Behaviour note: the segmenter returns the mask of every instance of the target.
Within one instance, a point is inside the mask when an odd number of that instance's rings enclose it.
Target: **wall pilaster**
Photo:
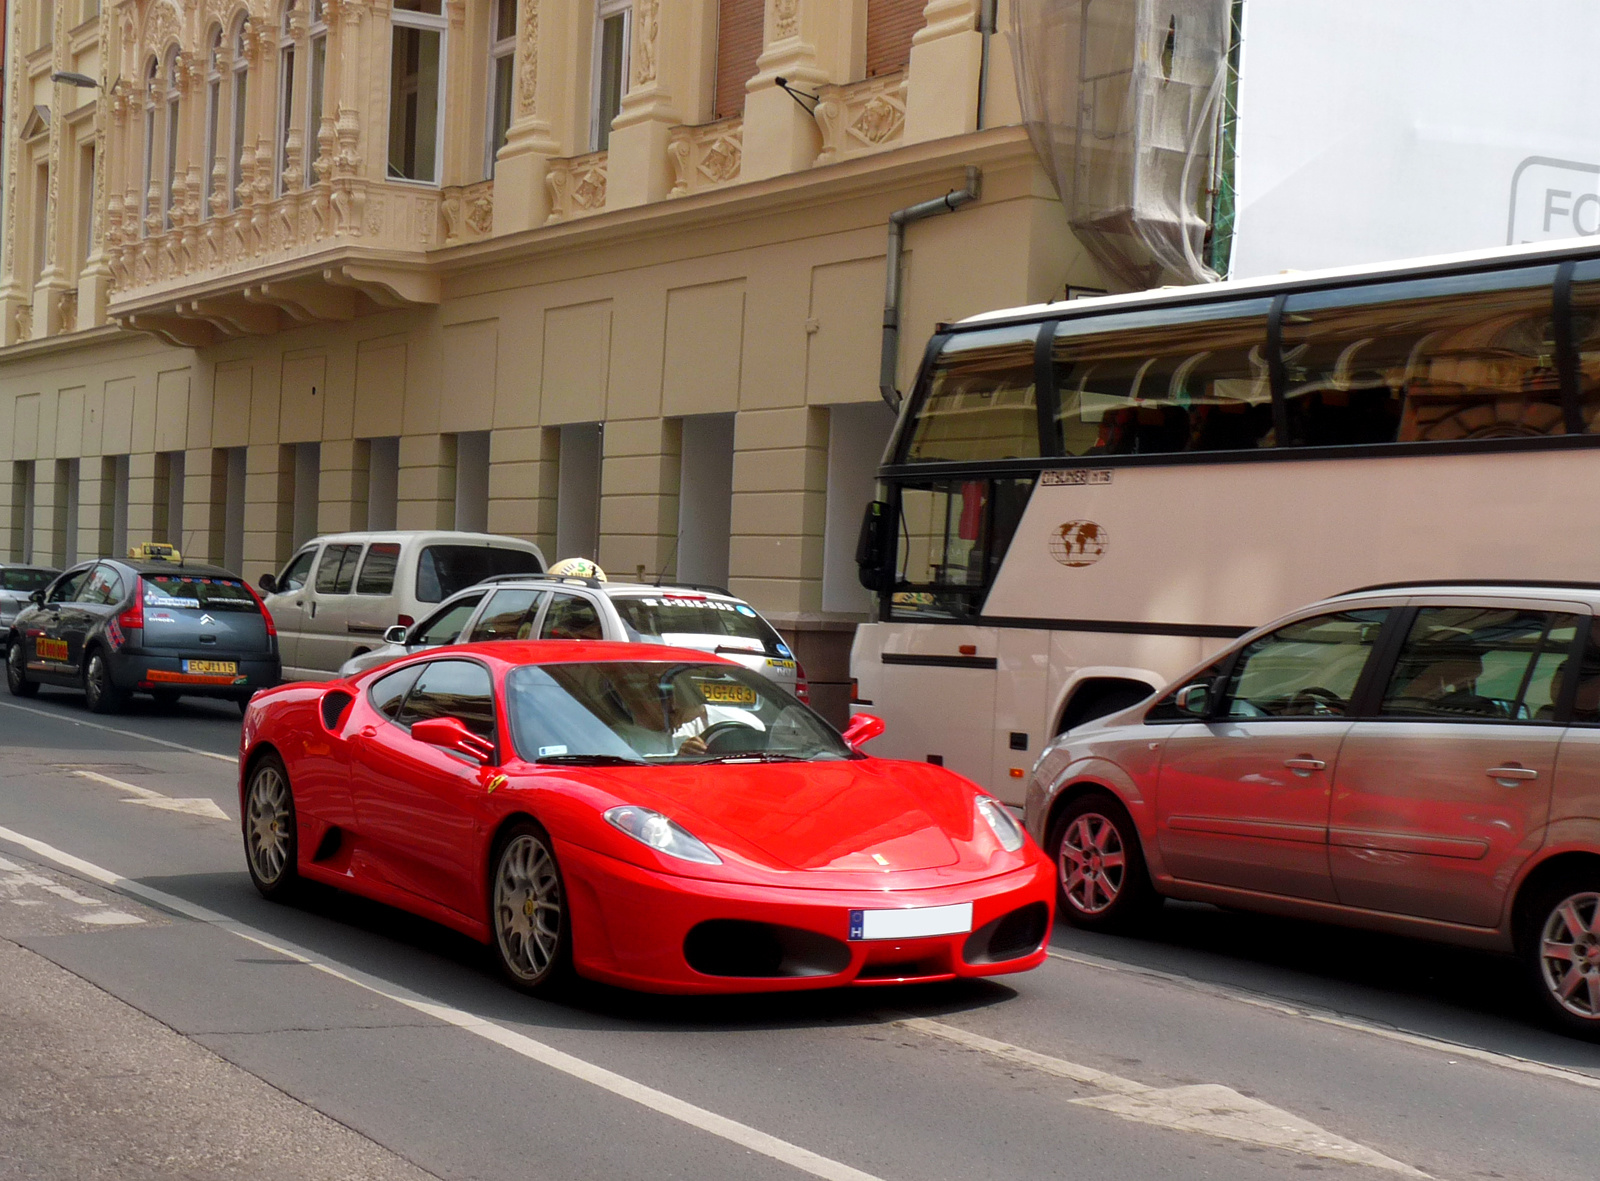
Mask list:
[[[865,0],[767,0],[763,49],[756,74],[748,83],[743,125],[742,179],[753,180],[810,168],[821,147],[820,134],[813,116],[775,83],[780,76],[800,91],[813,94],[820,84],[852,81],[864,69],[863,46]]]
[[[399,467],[397,489],[397,529],[451,529],[455,522],[456,452],[454,435],[402,435],[399,444]]]
[[[318,531],[322,533],[366,530],[367,524],[370,453],[370,443],[366,440],[322,441],[320,448]]]
[[[490,452],[488,531],[516,536],[537,543],[549,561],[556,560],[557,497],[559,481],[559,428],[501,428],[491,435]]]
[[[262,573],[276,573],[291,555],[293,541],[295,448],[274,443],[248,446],[246,457],[243,576],[254,584]],[[130,489],[130,539],[134,536],[132,521],[132,497]]]
[[[634,576],[641,565],[651,577],[668,567],[676,544],[681,450],[681,424],[677,419],[607,420],[603,438],[600,527],[600,565],[620,578]]]
[[[914,35],[909,65],[904,142],[908,144],[972,132],[976,127],[976,112],[982,53],[982,36],[977,30],[978,0],[930,0],[924,11],[926,25]]]
[[[822,601],[823,541],[826,513],[828,425],[827,410],[815,406],[740,412],[736,416],[730,551],[730,590],[777,612],[820,611]]]

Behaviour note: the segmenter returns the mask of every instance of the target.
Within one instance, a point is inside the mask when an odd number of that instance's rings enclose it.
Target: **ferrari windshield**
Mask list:
[[[731,663],[615,662],[528,665],[513,670],[506,678],[507,711],[514,743],[524,760],[555,763],[695,763],[752,760],[835,760],[853,757],[850,749],[816,714],[760,675]]]

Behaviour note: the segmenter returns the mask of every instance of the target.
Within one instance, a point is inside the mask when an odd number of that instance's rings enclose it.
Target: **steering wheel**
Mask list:
[[[1346,706],[1344,698],[1333,691],[1320,686],[1309,686],[1296,691],[1289,701],[1285,710],[1286,714],[1298,714],[1308,712],[1313,715],[1344,714]]]
[[[736,720],[725,720],[714,723],[698,735],[708,754],[729,754],[765,750],[764,735],[754,727]]]

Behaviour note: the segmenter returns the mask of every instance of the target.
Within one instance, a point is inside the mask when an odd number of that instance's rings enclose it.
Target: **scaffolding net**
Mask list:
[[[1052,176],[1075,232],[1112,276],[1130,288],[1214,281],[1220,276],[1208,263],[1207,236],[1218,191],[1223,117],[1230,79],[1230,0],[1013,0],[1015,62],[1023,117],[1036,150]]]

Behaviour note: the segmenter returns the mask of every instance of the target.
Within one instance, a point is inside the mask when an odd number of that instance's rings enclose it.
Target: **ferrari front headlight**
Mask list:
[[[987,796],[979,796],[976,800],[977,812],[987,823],[1005,850],[1013,853],[1022,847],[1025,837],[1022,827],[1008,809],[995,798]]]
[[[710,847],[665,815],[641,806],[626,805],[612,808],[603,813],[604,819],[622,832],[657,851],[666,855],[701,864],[721,864],[721,859]]]

